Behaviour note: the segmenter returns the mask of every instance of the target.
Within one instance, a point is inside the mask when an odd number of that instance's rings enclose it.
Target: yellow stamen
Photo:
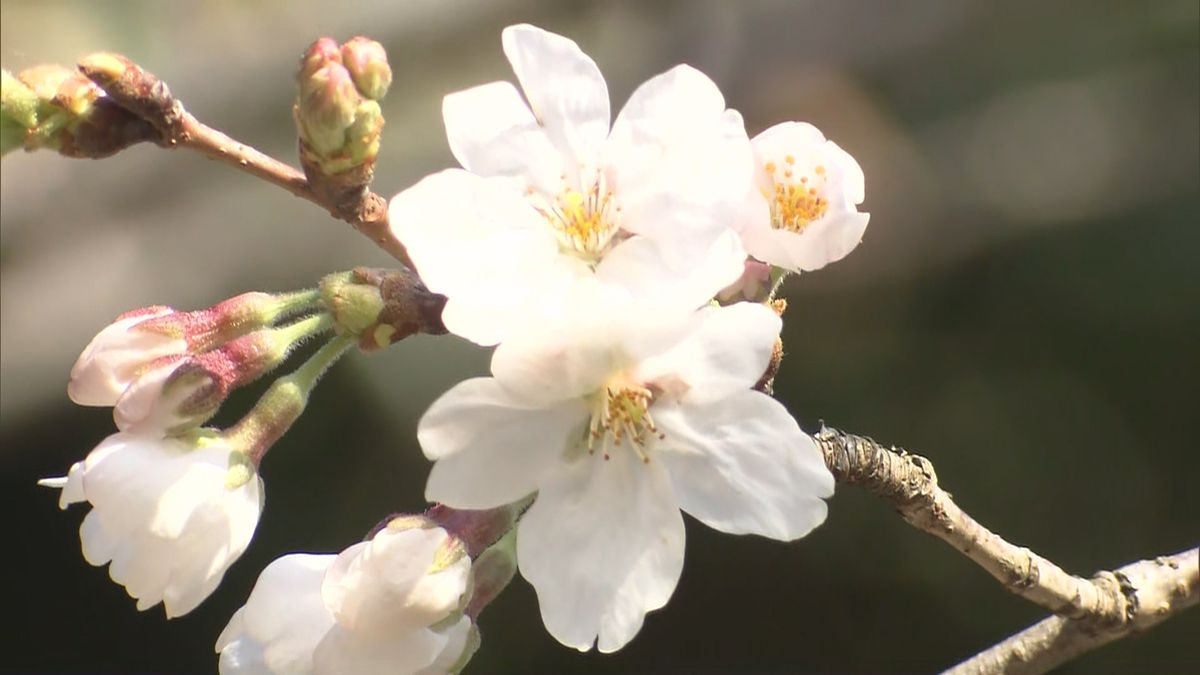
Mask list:
[[[764,194],[770,205],[773,227],[798,233],[803,231],[810,223],[822,217],[829,208],[829,202],[823,195],[827,178],[825,167],[820,165],[813,168],[812,175],[800,175],[797,180],[794,174],[801,169],[795,166],[795,159],[791,154],[784,157],[786,167],[781,175],[776,171],[777,165],[773,162],[764,163],[764,169],[771,175],[773,183],[773,193]]]
[[[602,185],[603,181],[599,181],[585,192],[567,186],[558,194],[548,208],[538,208],[554,229],[561,249],[567,253],[581,257],[591,263],[597,262],[603,255],[619,227],[618,221],[619,207],[613,206],[613,194]]]
[[[587,447],[589,454],[594,454],[599,442],[604,460],[610,459],[610,448],[620,448],[625,441],[629,440],[629,446],[643,463],[648,463],[650,459],[646,451],[646,443],[655,437],[661,439],[665,436],[659,432],[649,411],[653,398],[651,391],[641,386],[616,381],[597,393],[587,437]]]

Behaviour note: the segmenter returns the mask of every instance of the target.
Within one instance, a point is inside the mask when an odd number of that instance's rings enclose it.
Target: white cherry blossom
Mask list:
[[[859,244],[869,220],[869,214],[857,212],[857,205],[864,201],[864,174],[856,161],[833,141],[827,140],[817,128],[808,123],[784,122],[764,131],[752,140],[756,158],[756,184],[738,224],[746,250],[755,258],[792,271],[812,271],[843,258]]]
[[[189,613],[216,588],[229,566],[243,553],[253,534],[261,512],[263,492],[261,481],[254,473],[245,474],[245,461],[223,441],[212,436],[201,441],[121,432],[106,437],[83,461],[73,464],[67,477],[43,480],[40,484],[61,489],[60,508],[86,500],[93,507],[83,520],[80,535],[84,557],[93,566],[109,565],[110,577],[136,599],[140,611],[162,602],[169,618]]]
[[[156,330],[147,330],[141,325],[151,319],[175,313],[170,307],[155,306],[124,314],[94,337],[81,354],[71,370],[68,395],[76,404],[94,406],[113,406],[124,391],[143,369],[160,357],[186,353],[188,349],[187,342],[182,336]]]
[[[384,529],[369,541],[353,545],[338,555],[289,555],[275,561],[262,572],[246,604],[236,612],[216,643],[222,675],[375,675],[447,673],[461,659],[473,626],[460,610],[469,586],[471,560],[460,551],[456,552],[445,530],[436,528],[399,530]]]
[[[518,528],[518,562],[521,573],[536,589],[544,623],[556,639],[579,650],[617,651],[637,633],[647,612],[665,605],[674,589],[683,563],[684,531],[681,509],[719,531],[792,541],[823,522],[834,483],[815,445],[778,401],[751,389],[766,371],[781,320],[764,305],[742,303],[722,308],[710,307],[683,317],[652,312],[584,312],[569,322],[515,336],[499,346],[492,359],[492,378],[465,380],[436,401],[420,422],[417,434],[426,456],[434,461],[425,497],[464,510],[495,507],[538,493]]]
[[[494,344],[519,327],[556,316],[599,282],[646,302],[697,308],[739,277],[746,254],[731,226],[753,182],[753,155],[740,114],[728,108],[712,80],[690,66],[680,65],[639,86],[611,125],[607,86],[595,63],[571,40],[526,24],[504,30],[502,43],[525,97],[510,82],[494,82],[446,96],[442,107],[450,149],[463,167],[433,174],[396,196],[389,205],[389,222],[430,289],[449,297],[443,318],[450,331],[481,344]]]

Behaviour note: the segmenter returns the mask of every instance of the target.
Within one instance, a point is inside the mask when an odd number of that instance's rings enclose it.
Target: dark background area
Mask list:
[[[1194,428],[1200,358],[1200,5],[1193,0],[1150,2],[671,2],[442,2],[292,3],[4,2],[0,6],[3,66],[13,70],[106,49],[126,53],[160,75],[200,119],[281,158],[295,155],[290,113],[294,59],[315,36],[367,34],[384,42],[395,72],[375,189],[387,196],[452,162],[440,128],[442,94],[511,75],[499,46],[502,26],[527,20],[577,39],[608,77],[614,112],[639,82],[681,61],[711,74],[754,133],[785,119],[812,121],[861,161],[872,220],[863,244],[845,261],[789,281],[785,360],[776,393],[811,432],[821,421],[926,455],[965,510],[1003,535],[1081,575],[1197,545],[1200,461]],[[416,420],[432,400],[456,381],[486,372],[487,352],[452,338],[416,338],[379,354],[346,359],[322,382],[306,414],[262,465],[268,503],[253,543],[213,596],[188,616],[166,622],[159,607],[139,614],[125,592],[80,556],[77,530],[84,508],[62,513],[37,478],[59,474],[113,430],[108,410],[74,407],[64,395],[69,366],[93,334],[119,312],[154,303],[196,309],[245,290],[282,291],[311,285],[325,272],[388,260],[367,241],[306,203],[195,156],[146,146],[100,162],[19,153],[3,159],[0,234],[0,498],[7,514],[3,563],[8,599],[0,667],[4,672],[214,673],[213,642],[266,563],[287,551],[339,551],[391,511],[420,510],[427,465],[414,440]],[[467,673],[928,672],[952,665],[1043,616],[941,542],[910,528],[876,498],[846,487],[832,499],[828,523],[794,544],[717,534],[689,520],[686,566],[675,596],[623,651],[580,655],[554,642],[542,627],[531,588],[519,579],[481,617],[483,644]],[[1194,610],[1151,631],[1096,651],[1061,670],[1066,673],[1173,673],[1194,671],[1200,613]],[[250,405],[265,384],[234,396],[217,422],[229,422]]]

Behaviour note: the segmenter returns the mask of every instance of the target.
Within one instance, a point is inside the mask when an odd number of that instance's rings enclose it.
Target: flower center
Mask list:
[[[579,257],[591,264],[599,262],[619,228],[618,219],[620,208],[615,205],[613,191],[607,188],[602,173],[591,186],[582,192],[566,184],[555,198],[542,206],[535,207],[546,219],[554,230],[561,250],[565,253]]]
[[[610,458],[610,448],[620,448],[625,441],[645,464],[649,462],[646,446],[647,442],[656,437],[660,440],[665,437],[657,428],[649,411],[653,398],[652,392],[645,387],[625,382],[615,382],[609,384],[595,395],[587,439],[588,454],[595,454],[597,443],[605,460]]]
[[[822,217],[828,209],[829,201],[825,196],[827,177],[826,168],[822,165],[815,166],[811,175],[798,173],[795,168],[795,158],[791,155],[786,155],[782,167],[771,160],[764,165],[765,170],[771,175],[773,183],[773,194],[764,194],[770,205],[773,228],[799,233],[803,231],[810,223]]]

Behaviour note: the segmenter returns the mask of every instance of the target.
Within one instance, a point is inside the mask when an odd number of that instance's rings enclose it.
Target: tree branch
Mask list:
[[[182,103],[171,94],[165,83],[124,56],[107,52],[86,57],[78,65],[80,71],[103,90],[114,102],[147,122],[158,131],[157,145],[170,148],[180,147],[197,151],[209,158],[233,167],[273,184],[324,208],[333,216],[348,223],[386,252],[411,268],[411,261],[403,245],[392,235],[387,218],[387,201],[379,195],[365,189],[353,199],[336,198],[325,190],[316,190],[302,171],[273,158],[202,123],[184,109]]]
[[[1146,630],[1200,601],[1200,550],[1194,548],[1174,555],[1136,562],[1113,571],[1130,601],[1129,606],[1130,614],[1123,623],[1113,626],[1097,627],[1084,620],[1074,620],[1059,616],[1049,617],[946,671],[946,675],[989,675],[994,674],[1023,675],[1046,672],[1088,651],[1125,636]]]
[[[963,664],[956,673],[1042,672],[1083,652],[1133,632],[1143,630],[1196,603],[1200,587],[1196,548],[1174,556],[1141,562],[1113,571],[1101,571],[1089,580],[1077,577],[1028,549],[1014,545],[975,521],[940,487],[932,464],[925,458],[894,447],[886,448],[870,439],[823,426],[815,436],[828,467],[839,483],[860,486],[889,501],[908,523],[949,543],[1000,581],[1006,589],[1057,614]],[[1019,663],[1025,669],[1007,670]]]

